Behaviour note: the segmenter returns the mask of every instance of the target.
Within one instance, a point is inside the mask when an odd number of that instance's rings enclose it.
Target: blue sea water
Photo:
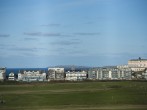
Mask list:
[[[29,71],[27,70],[33,71],[34,69],[34,71],[38,70],[45,71],[47,74],[48,68],[6,68],[6,76],[8,76],[12,71],[16,76],[19,72],[20,71],[26,70]]]

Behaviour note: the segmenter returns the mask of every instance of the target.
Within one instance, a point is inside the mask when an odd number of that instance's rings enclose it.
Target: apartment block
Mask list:
[[[48,78],[49,82],[51,80],[64,80],[65,78],[64,68],[48,68]]]

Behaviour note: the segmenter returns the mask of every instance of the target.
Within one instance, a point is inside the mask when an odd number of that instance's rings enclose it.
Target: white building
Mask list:
[[[131,70],[130,68],[120,68],[114,67],[112,68],[101,68],[97,69],[97,79],[100,80],[131,80],[131,73],[132,75]]]
[[[36,81],[46,81],[46,73],[44,72],[42,72],[38,70],[36,71],[27,71],[19,72],[18,75],[18,81],[25,81],[29,82]]]
[[[5,67],[1,67],[0,70],[0,81],[4,81],[6,78],[6,68]]]
[[[48,68],[48,78],[49,82],[51,80],[64,80],[65,77],[64,68]]]
[[[144,71],[145,69],[146,67],[147,69],[147,59],[141,59],[140,57],[137,59],[132,59],[128,61],[128,65],[132,70],[133,71],[135,72],[140,71]]]
[[[15,81],[16,80],[15,75],[13,72],[11,72],[8,77],[8,80],[11,81]]]
[[[100,80],[106,80],[117,79],[118,78],[117,69],[118,68],[99,68],[97,71],[97,79]]]
[[[80,71],[77,72],[73,71],[72,72],[68,71],[67,73],[66,71],[66,76],[65,80],[74,81],[80,81],[88,79],[87,78],[87,72],[85,71],[78,72]]]
[[[95,69],[92,69],[88,70],[88,79],[92,80],[96,80],[97,76],[97,70]]]

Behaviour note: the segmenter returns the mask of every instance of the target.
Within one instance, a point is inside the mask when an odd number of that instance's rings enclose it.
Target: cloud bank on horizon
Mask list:
[[[126,64],[128,59],[142,57],[147,58],[146,46],[147,36],[147,6],[147,0],[20,0],[1,0],[0,3],[0,66],[13,67],[45,67],[53,65],[68,65],[72,64],[77,65],[94,66],[113,65]]]

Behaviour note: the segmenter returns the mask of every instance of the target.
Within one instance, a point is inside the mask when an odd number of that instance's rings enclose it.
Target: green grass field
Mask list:
[[[4,103],[0,103],[0,110],[60,110],[113,110],[147,110],[147,82],[126,81],[122,81],[112,82],[108,81],[110,82],[84,82],[68,83],[70,82],[62,83],[4,83],[0,83],[0,100],[4,100]]]

